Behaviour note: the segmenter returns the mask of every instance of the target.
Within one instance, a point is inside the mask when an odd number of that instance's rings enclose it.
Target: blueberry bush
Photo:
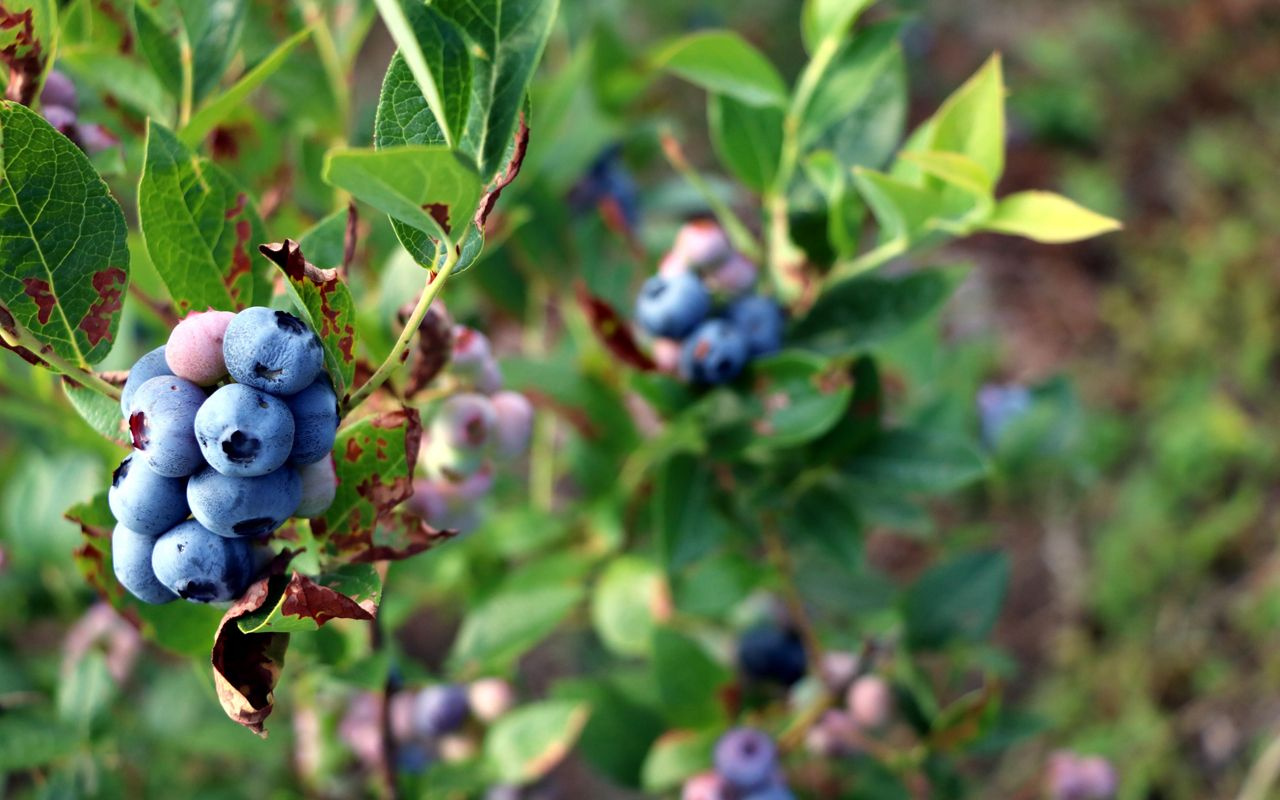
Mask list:
[[[1017,496],[1038,476],[1081,481],[1059,423],[1077,407],[1069,384],[970,386],[937,326],[941,309],[969,274],[954,243],[976,233],[1068,244],[1114,231],[1119,223],[1051,191],[1004,191],[1007,87],[998,55],[921,115],[908,104],[909,18],[866,0],[817,0],[775,11],[786,68],[730,27],[662,31],[673,9],[571,0],[71,0],[0,0],[0,53],[10,70],[0,120],[0,412],[6,420],[0,594],[30,629],[30,644],[0,654],[0,775],[14,796],[627,797],[746,800],[981,796],[985,768],[1043,726],[1006,697],[1014,661],[989,638],[1010,584],[1010,557],[946,521],[984,491]],[[1118,778],[1104,759],[1062,751],[1022,789],[1025,797],[1110,798]],[[934,542],[930,564],[891,577],[865,557],[872,531],[883,541]],[[60,668],[39,660],[40,642],[69,624]]]

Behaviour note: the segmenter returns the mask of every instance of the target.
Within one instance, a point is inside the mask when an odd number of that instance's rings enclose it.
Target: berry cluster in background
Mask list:
[[[224,602],[240,596],[271,554],[257,545],[293,516],[313,516],[323,512],[335,498],[336,478],[331,453],[339,421],[338,401],[323,368],[323,350],[314,332],[293,314],[264,307],[252,307],[237,313],[210,310],[190,314],[174,328],[167,343],[137,360],[122,391],[121,407],[135,449],[114,472],[107,499],[117,523],[112,538],[112,563],[118,581],[142,602],[157,604],[181,598],[196,602]]]
[[[79,120],[79,100],[75,84],[62,72],[53,69],[46,77],[40,95],[40,110],[43,117],[56,129],[88,154],[92,155],[119,145],[119,141],[101,125]]]
[[[478,504],[493,488],[495,465],[520,457],[527,451],[531,436],[534,410],[529,400],[519,392],[502,389],[503,378],[488,338],[481,332],[462,325],[452,325],[449,363],[441,381],[444,396],[431,407],[419,451],[419,465],[422,477],[416,480],[408,507],[432,526],[466,532],[476,529],[480,521]]]
[[[734,250],[724,231],[714,222],[698,219],[682,226],[671,249],[662,260],[658,273],[645,281],[636,300],[635,321],[652,339],[653,358],[661,370],[674,373],[690,383],[705,385],[724,384],[737,378],[752,360],[778,351],[782,345],[786,317],[780,305],[772,298],[754,293],[759,269],[748,257]]]

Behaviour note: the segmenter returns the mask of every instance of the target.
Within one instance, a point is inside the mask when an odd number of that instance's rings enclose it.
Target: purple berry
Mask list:
[[[749,791],[762,788],[769,784],[777,766],[777,752],[775,744],[768,735],[758,730],[747,728],[736,728],[724,734],[716,744],[713,757],[716,771],[738,791]]]
[[[426,687],[418,694],[414,709],[414,729],[424,736],[439,736],[457,731],[465,724],[470,712],[466,690],[460,686],[449,684]]]
[[[220,473],[231,476],[250,477],[265,475],[278,469],[287,461],[294,445],[295,420],[286,404],[280,399],[263,391],[241,384],[229,384],[214,392],[199,409],[194,421],[196,438],[206,461]]]
[[[185,477],[195,472],[205,463],[194,430],[195,417],[206,398],[204,390],[189,381],[173,376],[161,376],[149,380],[140,387],[132,398],[132,411],[128,419],[133,444],[153,471],[165,477]]]
[[[118,582],[135,597],[147,604],[162,604],[177,599],[176,595],[157,578],[152,566],[152,554],[157,537],[141,534],[119,523],[112,533],[112,567]]]
[[[765,624],[749,629],[740,639],[738,649],[738,663],[747,676],[756,680],[778,683],[789,687],[803,678],[807,670],[807,659],[802,641],[796,632]]]
[[[294,514],[301,501],[301,481],[296,471],[288,466],[266,475],[250,477],[238,477],[225,475],[212,468],[207,468],[191,477],[188,483],[187,496],[193,515],[201,524],[218,535],[232,538],[265,536],[275,530]]]
[[[78,99],[76,87],[72,80],[64,73],[57,70],[51,70],[46,76],[39,97],[41,107],[58,106],[74,112],[78,109]]]
[[[224,357],[228,371],[237,382],[281,396],[291,395],[301,391],[318,378],[323,366],[323,351],[318,337],[303,321],[289,313],[264,307],[250,307],[236,314],[227,327],[224,337]]]
[[[642,285],[636,304],[635,314],[637,323],[651,335],[678,339],[687,335],[706,319],[711,310],[712,300],[710,293],[694,273],[686,272],[670,275],[654,275]]]
[[[528,449],[532,432],[534,410],[532,405],[522,393],[511,391],[502,391],[494,394],[491,399],[496,419],[493,441],[496,454],[504,458],[513,458],[523,455]]]
[[[162,534],[187,518],[189,511],[186,498],[186,479],[166,477],[156,473],[148,467],[145,461],[132,454],[125,458],[113,473],[111,486],[108,491],[108,501],[112,514],[119,523],[140,534],[155,537]]]
[[[251,546],[247,540],[230,539],[214,534],[196,521],[188,521],[177,526],[156,541],[152,557],[152,566],[159,581],[180,597],[196,602],[221,602],[233,600],[245,591],[254,576],[254,560]]]

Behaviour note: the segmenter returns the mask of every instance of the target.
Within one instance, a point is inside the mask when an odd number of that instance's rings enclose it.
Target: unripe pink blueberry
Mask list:
[[[678,370],[680,357],[682,350],[682,343],[678,340],[667,338],[658,338],[653,341],[653,360],[661,371],[673,374]]]
[[[807,749],[816,756],[825,758],[849,755],[857,750],[856,745],[858,734],[858,727],[848,712],[830,708],[807,732],[805,742]]]
[[[450,371],[454,376],[472,385],[481,392],[488,394],[500,389],[502,382],[501,372],[493,356],[489,340],[482,332],[460,325],[454,326]]]
[[[478,503],[492,489],[492,472],[486,467],[458,482],[446,480],[419,480],[414,482],[414,494],[407,503],[408,508],[434,527],[444,529],[452,529],[464,532],[474,529],[479,524]]]
[[[416,697],[415,693],[407,691],[401,691],[393,694],[389,700],[388,714],[392,736],[396,741],[401,742],[414,738],[416,734],[413,728],[413,716]]]
[[[297,470],[301,479],[301,500],[294,516],[305,518],[317,516],[327,510],[332,503],[336,494],[337,479],[333,456],[331,455],[313,463],[301,466]]]
[[[704,772],[688,779],[684,785],[681,796],[682,800],[729,800],[734,796],[727,781],[716,772]]]
[[[212,386],[227,376],[227,369],[223,352],[223,341],[228,325],[235,316],[232,312],[210,310],[203,312],[192,312],[174,327],[165,349],[165,359],[174,374],[201,386]]]
[[[437,742],[438,751],[443,762],[453,763],[470,760],[476,756],[478,750],[476,741],[470,736],[459,734],[451,734],[440,737]]]
[[[515,690],[508,681],[498,678],[485,678],[474,681],[468,688],[468,697],[473,715],[482,722],[491,722],[502,716],[515,705]]]
[[[828,651],[823,654],[819,670],[819,674],[830,689],[838,692],[846,690],[857,676],[859,670],[860,660],[856,654],[845,651]]]
[[[1083,757],[1068,751],[1058,751],[1050,757],[1046,779],[1050,796],[1054,800],[1108,800],[1113,797],[1118,787],[1118,779],[1114,769],[1109,762],[1098,756]]]
[[[665,254],[659,264],[658,273],[664,276],[669,277],[691,270],[691,265],[677,250],[672,250]]]
[[[532,405],[522,393],[511,391],[499,391],[491,397],[496,419],[493,441],[495,453],[504,458],[513,458],[524,454],[528,449],[532,432],[534,410]]]
[[[475,379],[475,387],[482,393],[491,395],[501,390],[504,382],[501,370],[496,360],[491,358],[483,367],[480,373]]]
[[[678,232],[672,249],[673,253],[694,269],[701,272],[714,267],[732,255],[732,247],[723,229],[714,221],[705,219],[688,222]]]
[[[705,274],[704,281],[705,285],[711,292],[730,297],[735,297],[746,293],[754,287],[758,278],[758,270],[757,265],[741,254],[733,253],[725,260]]]
[[[877,675],[866,675],[855,680],[848,690],[846,697],[846,705],[855,724],[864,729],[873,730],[881,727],[888,722],[892,706],[892,690],[887,681]]]
[[[462,393],[451,396],[439,406],[425,434],[420,460],[429,477],[440,477],[457,482],[473,474],[483,466],[487,450],[493,439],[497,423],[497,416],[492,402],[487,396],[474,393]]]

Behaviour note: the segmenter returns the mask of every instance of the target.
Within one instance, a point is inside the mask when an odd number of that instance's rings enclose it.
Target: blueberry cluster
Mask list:
[[[794,800],[794,795],[788,787],[779,765],[777,747],[771,738],[763,732],[750,728],[737,728],[726,733],[717,741],[713,756],[714,770],[696,775],[685,783],[682,794],[683,800]]]
[[[893,708],[893,693],[888,681],[878,675],[867,674],[856,677],[844,688],[843,705],[828,709],[808,733],[806,739],[806,747],[816,755],[824,757],[841,757],[853,755],[864,750],[868,736],[881,731],[889,722]]]
[[[766,683],[774,683],[789,687],[800,681],[807,673],[807,658],[802,640],[794,630],[767,623],[763,623],[749,629],[740,638],[738,644],[738,664],[743,674],[749,679]]]
[[[1050,756],[1046,777],[1046,787],[1051,800],[1109,800],[1115,797],[1119,786],[1119,778],[1112,764],[1100,756],[1084,756],[1068,751],[1057,751]]]
[[[122,586],[146,603],[166,603],[178,597],[197,602],[229,601],[241,595],[258,570],[254,542],[269,535],[293,515],[313,516],[324,511],[333,500],[337,480],[330,455],[339,421],[338,401],[323,367],[323,352],[318,338],[299,318],[282,311],[256,306],[237,313],[212,311],[192,313],[175,326],[167,343],[137,360],[122,391],[121,406],[135,449],[115,470],[107,499],[117,523],[112,540],[114,572]]]
[[[100,125],[81,122],[78,117],[79,102],[75,86],[68,76],[54,69],[47,74],[40,96],[40,112],[47,122],[90,155],[106,150],[118,144],[118,140]]]
[[[658,274],[645,281],[636,302],[635,317],[638,325],[654,338],[653,353],[659,367],[693,383],[711,385],[726,383],[737,377],[752,359],[778,351],[782,344],[785,321],[783,309],[772,298],[752,293],[758,278],[756,265],[733,249],[722,229],[713,222],[701,220],[688,223],[679,231],[672,250],[663,258]]]
[[[502,388],[502,375],[487,338],[481,332],[460,325],[454,327],[448,375],[459,390],[438,403],[425,430],[418,460],[425,477],[416,481],[409,507],[434,527],[468,531],[478,526],[478,503],[493,488],[493,462],[517,458],[527,450],[532,430],[533,408],[526,396]]]

